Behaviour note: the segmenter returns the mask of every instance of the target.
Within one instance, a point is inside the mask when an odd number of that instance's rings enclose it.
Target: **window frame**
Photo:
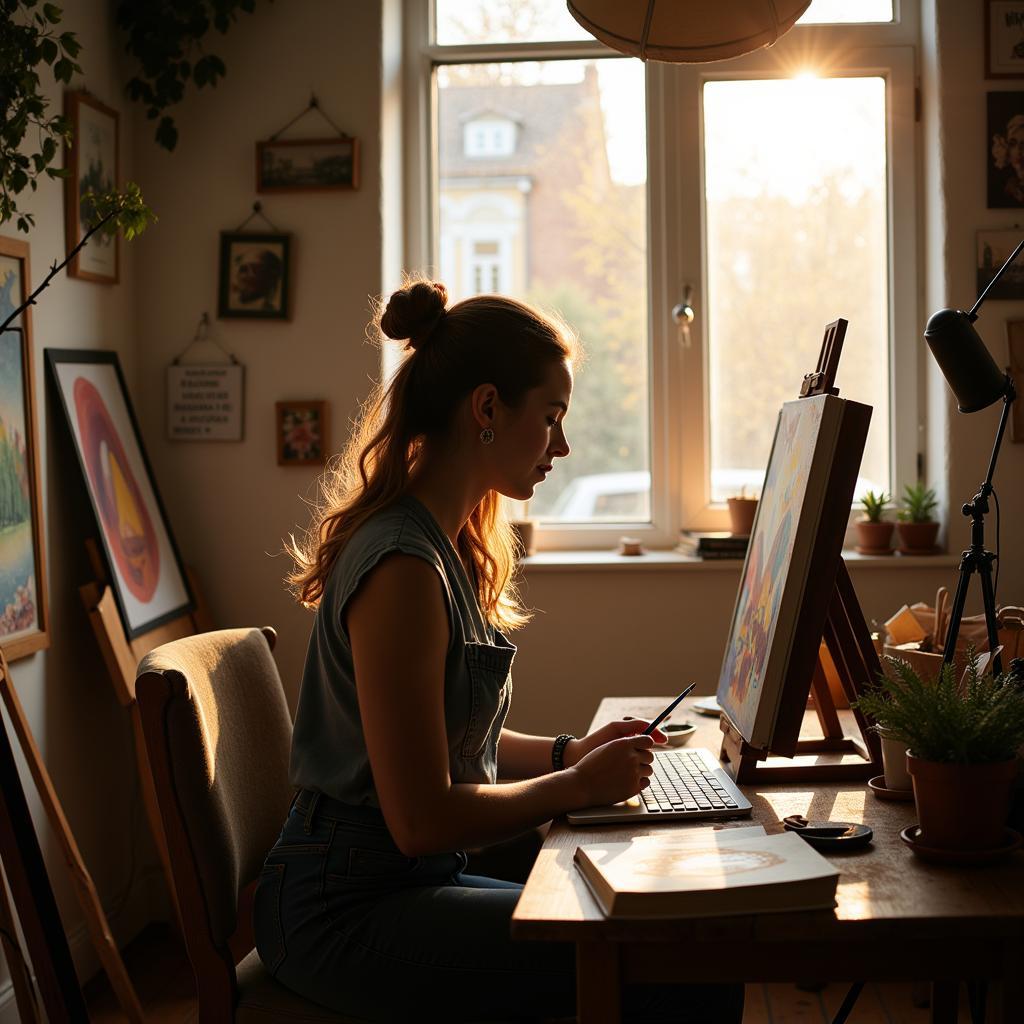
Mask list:
[[[608,548],[627,533],[651,549],[673,547],[681,529],[728,529],[727,507],[710,501],[707,360],[701,301],[707,290],[705,235],[701,82],[713,79],[766,77],[784,61],[815,53],[843,54],[831,63],[830,75],[880,75],[886,79],[887,112],[890,360],[889,388],[891,473],[895,493],[917,479],[923,442],[923,345],[919,345],[921,305],[917,255],[918,125],[918,0],[894,0],[893,23],[797,25],[773,46],[728,62],[686,66],[646,63],[648,179],[648,339],[650,522],[538,523],[535,535],[538,551]],[[629,59],[595,40],[442,46],[435,43],[435,0],[417,0],[404,6],[403,38],[404,246],[406,266],[437,273],[440,183],[436,156],[437,68],[441,64],[596,58]],[[685,344],[670,314],[686,284],[692,285],[697,315]],[[697,245],[684,243],[686,225],[699,225]],[[573,443],[571,413],[566,430]]]

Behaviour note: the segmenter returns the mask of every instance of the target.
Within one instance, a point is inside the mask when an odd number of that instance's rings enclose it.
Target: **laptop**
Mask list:
[[[579,825],[613,823],[648,818],[652,821],[731,818],[751,815],[752,805],[708,748],[680,748],[654,752],[654,771],[649,786],[634,797],[614,805],[578,809],[567,814],[569,824]]]

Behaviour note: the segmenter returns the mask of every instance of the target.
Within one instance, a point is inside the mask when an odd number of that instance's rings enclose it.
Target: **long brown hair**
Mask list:
[[[310,527],[301,539],[291,538],[288,549],[295,563],[286,580],[300,602],[314,608],[321,599],[331,570],[343,547],[365,521],[405,493],[426,441],[444,436],[450,428],[458,405],[480,383],[493,383],[504,405],[515,408],[529,390],[540,385],[549,364],[561,361],[575,362],[579,352],[578,339],[562,320],[510,298],[490,294],[466,299],[447,310],[447,289],[440,283],[414,279],[377,309],[370,329],[379,335],[406,341],[405,358],[386,386],[378,384],[364,405],[352,435],[343,452],[321,480],[321,492]],[[473,511],[458,538],[460,553],[475,567],[481,608],[488,621],[500,629],[515,629],[528,621],[511,578],[517,557],[512,532],[501,511],[500,494],[490,490]]]

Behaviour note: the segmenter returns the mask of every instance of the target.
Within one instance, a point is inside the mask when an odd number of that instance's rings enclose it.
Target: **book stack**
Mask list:
[[[701,828],[639,838],[631,842],[583,844],[576,849],[574,863],[606,916],[618,918],[683,918],[833,908],[839,872],[793,831],[768,836],[760,826],[721,829]]]
[[[688,556],[704,559],[744,559],[750,537],[743,535],[735,535],[726,531],[710,532],[681,531],[677,551]]]

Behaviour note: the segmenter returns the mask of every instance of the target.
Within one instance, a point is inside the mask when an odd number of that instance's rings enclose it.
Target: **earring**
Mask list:
[[[488,427],[481,430],[479,437],[482,444],[488,445],[494,442],[494,430]]]

